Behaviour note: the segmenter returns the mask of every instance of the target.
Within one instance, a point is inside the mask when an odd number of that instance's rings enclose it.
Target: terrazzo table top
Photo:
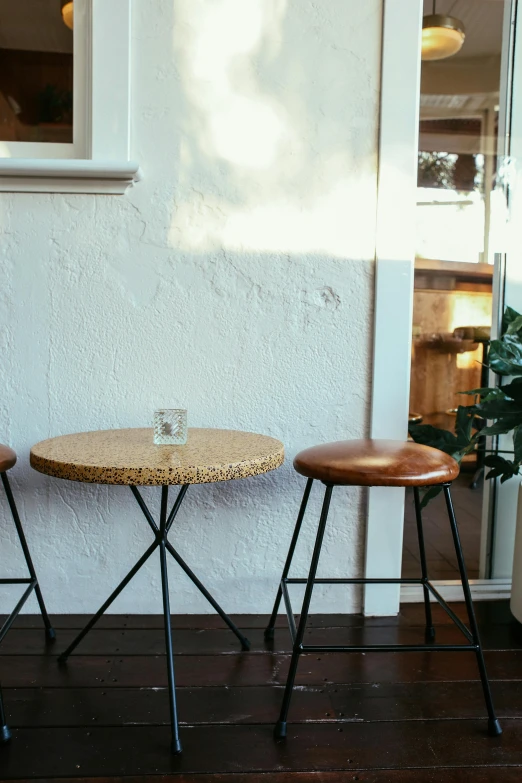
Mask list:
[[[167,485],[198,484],[238,479],[262,474],[277,468],[284,462],[284,445],[272,437],[240,431],[202,428],[189,428],[187,445],[179,446],[154,445],[152,428],[134,428],[130,429],[106,430],[60,436],[38,443],[31,449],[30,464],[37,471],[55,477],[88,483],[130,485]]]

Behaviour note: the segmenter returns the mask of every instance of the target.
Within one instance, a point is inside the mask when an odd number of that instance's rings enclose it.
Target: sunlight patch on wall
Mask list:
[[[284,107],[260,89],[255,68],[255,55],[262,49],[264,59],[275,56],[280,46],[280,28],[287,0],[186,0],[179,0],[178,13],[186,22],[176,33],[176,46],[184,55],[184,84],[193,105],[200,110],[199,143],[208,155],[217,156],[231,163],[253,169],[264,168],[274,163],[288,122]],[[191,40],[187,47],[187,35]]]
[[[175,42],[184,97],[184,131],[180,147],[179,191],[185,196],[175,204],[169,236],[171,246],[205,252],[220,248],[246,252],[325,253],[338,257],[373,258],[375,250],[375,139],[368,140],[368,123],[363,110],[368,101],[368,87],[356,75],[349,52],[337,46],[336,34],[344,41],[344,33],[331,33],[327,21],[299,12],[285,0],[177,0]]]
[[[301,203],[287,195],[277,195],[266,202],[238,208],[228,205],[225,213],[222,200],[212,195],[195,194],[191,200],[178,206],[170,231],[170,243],[208,252],[217,247],[239,251],[246,250],[297,253],[326,253],[339,257],[370,258],[374,251],[374,215],[366,207],[375,197],[374,183],[368,178],[352,177],[336,178],[328,187],[323,183],[321,188],[314,188],[313,196]]]

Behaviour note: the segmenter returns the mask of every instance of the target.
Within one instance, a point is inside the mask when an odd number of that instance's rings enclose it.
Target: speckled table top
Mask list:
[[[209,483],[256,476],[278,468],[284,462],[284,448],[281,442],[271,437],[241,431],[199,428],[189,428],[187,445],[179,446],[154,445],[153,440],[153,429],[106,430],[61,436],[40,442],[31,448],[30,461],[33,468],[42,473],[60,478],[89,483],[129,485],[172,485]]]

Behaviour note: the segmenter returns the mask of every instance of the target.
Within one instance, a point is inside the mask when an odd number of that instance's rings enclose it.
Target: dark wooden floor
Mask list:
[[[452,486],[452,495],[469,577],[473,579],[479,577],[479,566],[483,488],[483,479],[475,490],[469,489],[473,473],[466,472],[461,474]],[[452,580],[459,579],[459,573],[444,500],[442,494],[430,502],[423,512],[423,524],[428,570],[431,579]],[[406,497],[402,575],[406,578],[418,576],[420,572],[420,560],[412,490],[407,490]]]
[[[252,641],[252,652],[241,653],[233,636],[215,616],[173,616],[181,734],[184,750],[182,757],[170,757],[164,647],[160,616],[106,616],[64,668],[57,666],[57,656],[85,620],[79,616],[54,617],[58,637],[54,646],[46,649],[38,617],[22,616],[1,645],[0,670],[14,741],[0,750],[0,780],[127,781],[173,780],[182,783],[264,782],[269,783],[338,783],[344,781],[407,783],[511,783],[522,781],[522,632],[512,621],[506,602],[477,604],[495,700],[504,731],[500,738],[487,737],[485,712],[474,659],[471,653],[339,654],[306,655],[301,661],[287,740],[276,744],[272,737],[289,661],[289,636],[282,619],[272,649],[263,639],[264,617],[242,616],[236,619]],[[400,617],[365,620],[359,615],[325,615],[312,617],[308,643],[423,641],[422,605],[406,605]],[[437,606],[438,642],[460,642],[463,638]],[[455,604],[458,614],[464,617],[462,606]]]

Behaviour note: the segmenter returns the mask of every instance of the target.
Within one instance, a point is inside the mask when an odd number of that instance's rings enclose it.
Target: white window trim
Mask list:
[[[75,29],[75,70],[74,141],[72,145],[56,144],[2,144],[9,156],[0,158],[0,192],[38,192],[123,194],[128,187],[141,179],[139,163],[130,159],[131,96],[131,0],[76,0],[75,17],[80,9],[85,12],[81,37]],[[33,157],[44,153],[45,157]]]

